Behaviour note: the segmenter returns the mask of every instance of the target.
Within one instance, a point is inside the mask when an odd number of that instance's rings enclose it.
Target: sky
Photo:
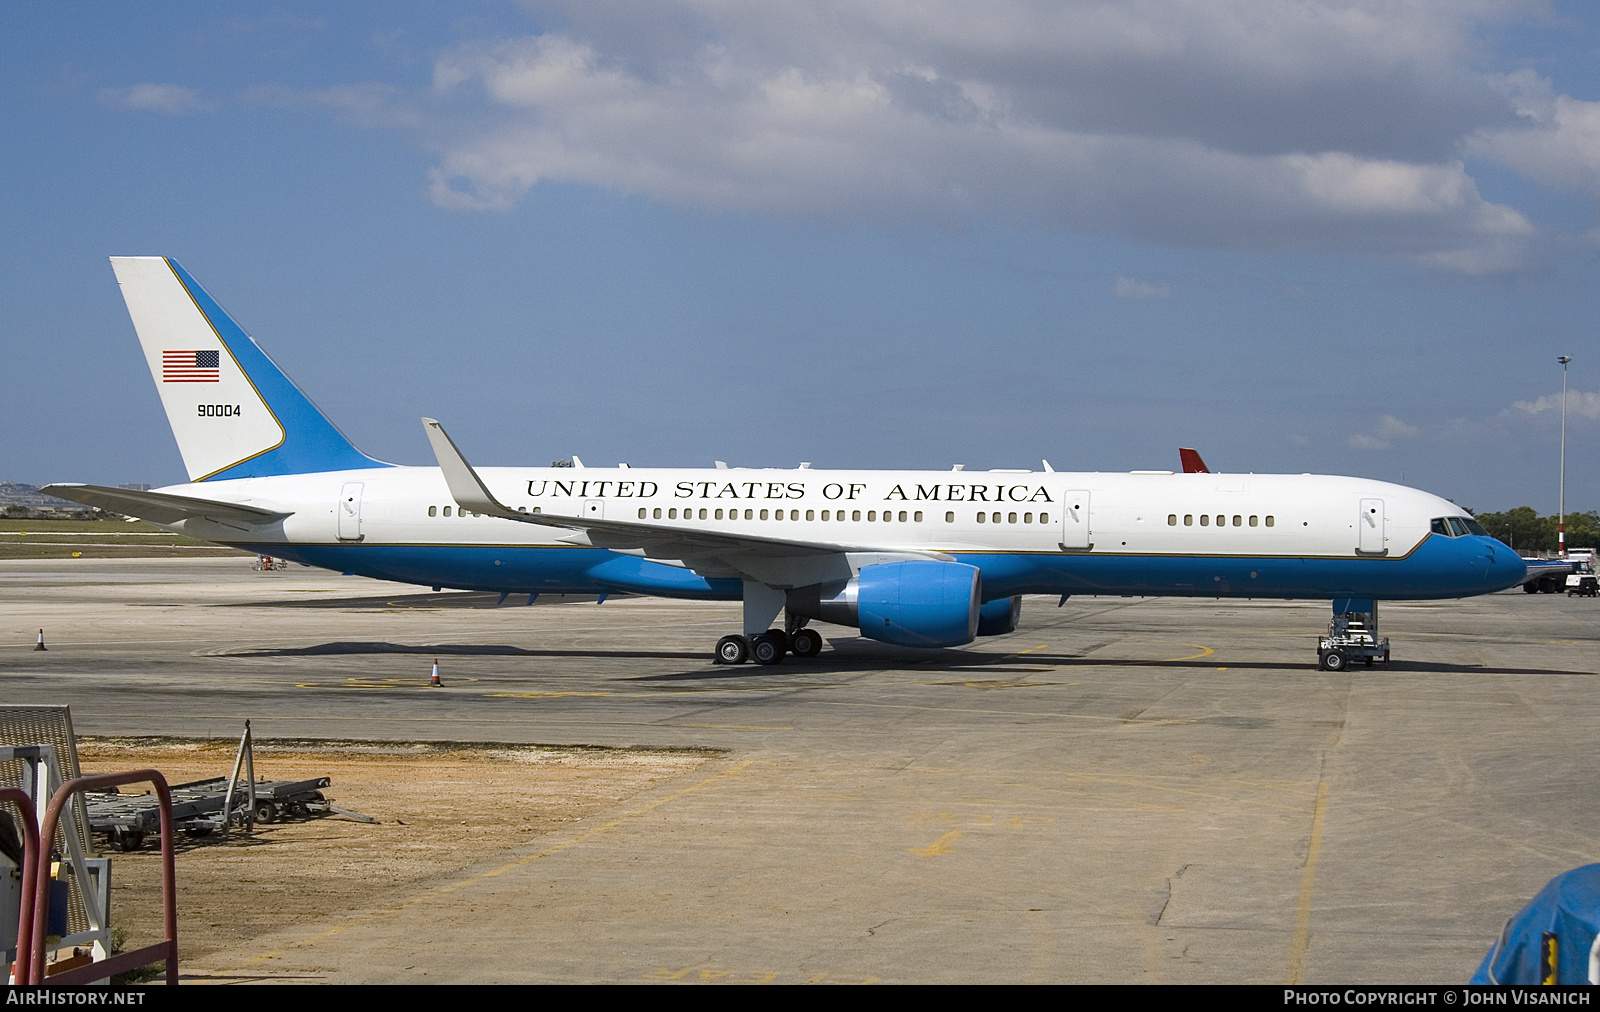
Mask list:
[[[943,468],[1177,469],[1177,447],[1196,446],[1215,471],[1353,474],[1417,486],[1476,510],[1557,509],[1563,355],[1567,355],[1567,509],[1600,509],[1600,12],[1566,0],[1000,0],[657,1],[653,2],[129,2],[0,5],[0,480],[177,483],[186,477],[106,257],[163,254],[181,262],[365,453],[397,463],[432,464],[418,416],[439,417],[474,464],[541,464],[578,454],[588,465]]]

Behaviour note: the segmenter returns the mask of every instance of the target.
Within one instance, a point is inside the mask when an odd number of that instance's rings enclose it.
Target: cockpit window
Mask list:
[[[1449,537],[1453,536],[1450,532],[1447,524],[1444,518],[1433,518],[1430,525],[1432,533],[1445,537]]]
[[[1485,528],[1473,518],[1461,518],[1469,532],[1477,536],[1488,537],[1490,536]]]
[[[1456,517],[1446,518],[1451,529],[1451,533],[1453,537],[1467,536],[1471,533],[1466,526],[1462,518]]]

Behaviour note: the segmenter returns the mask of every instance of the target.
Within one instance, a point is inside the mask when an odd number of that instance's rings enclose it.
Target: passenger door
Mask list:
[[[337,511],[337,536],[339,540],[350,541],[360,541],[364,536],[361,530],[361,508],[364,483],[358,482],[350,482],[343,485]]]
[[[1384,502],[1381,498],[1361,499],[1357,524],[1357,551],[1364,554],[1381,554],[1386,551],[1385,536],[1385,517]]]
[[[1070,490],[1063,493],[1060,547],[1064,550],[1079,550],[1091,548],[1090,511],[1090,493],[1086,490]]]

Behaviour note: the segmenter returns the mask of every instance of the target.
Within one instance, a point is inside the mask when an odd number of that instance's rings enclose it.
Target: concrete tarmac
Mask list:
[[[1600,781],[1600,604],[1517,592],[1455,602],[1380,605],[1395,659],[1389,667],[1317,672],[1314,639],[1327,626],[1327,603],[1125,598],[1026,599],[1019,632],[948,651],[902,651],[819,625],[831,645],[815,660],[725,668],[709,663],[715,638],[738,627],[738,606],[629,599],[497,604],[495,595],[443,593],[315,571],[251,572],[242,559],[0,561],[0,703],[70,703],[79,734],[234,737],[248,716],[260,737],[708,747],[726,752],[691,775],[432,884],[406,902],[294,927],[183,970],[197,979],[362,982],[1465,982],[1505,920],[1557,872],[1600,859],[1594,785]],[[445,687],[425,684],[437,655]],[[42,626],[49,650],[31,649]]]

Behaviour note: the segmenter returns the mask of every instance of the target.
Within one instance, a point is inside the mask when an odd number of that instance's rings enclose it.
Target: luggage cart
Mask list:
[[[313,818],[334,810],[321,791],[332,783],[328,776],[298,781],[255,781],[254,788],[255,808],[250,808],[249,794],[235,786],[235,804],[227,816],[233,826],[250,822],[266,824],[294,818]],[[91,832],[106,838],[112,848],[126,852],[143,848],[147,836],[159,835],[160,800],[153,794],[126,795],[112,792],[86,795]],[[228,776],[175,785],[171,789],[173,828],[195,837],[203,837],[223,829],[230,782]]]

